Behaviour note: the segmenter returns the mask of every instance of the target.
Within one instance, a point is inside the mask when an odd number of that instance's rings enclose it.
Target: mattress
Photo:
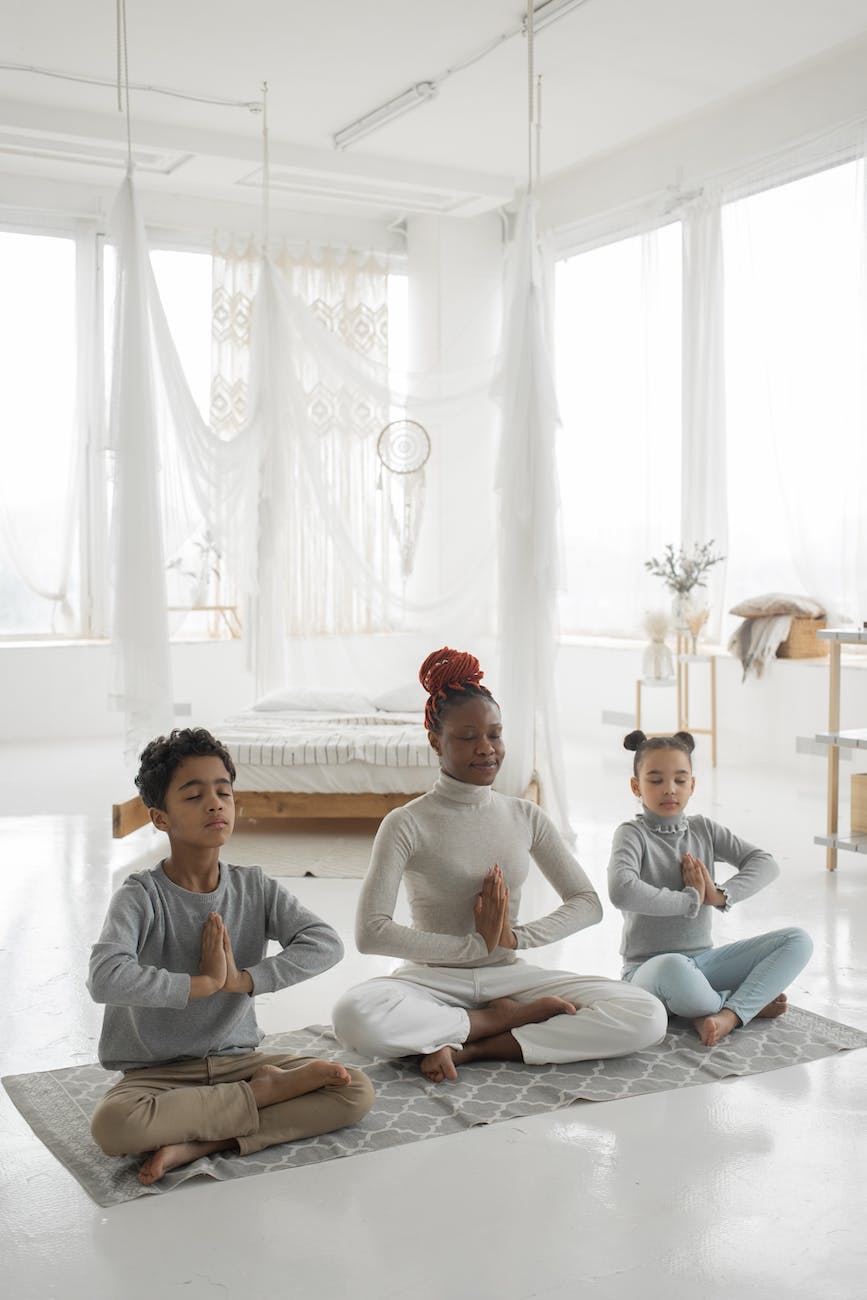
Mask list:
[[[237,766],[236,785],[237,790],[312,793],[413,793],[428,790],[438,775],[438,757],[429,745],[421,714],[399,714],[381,711],[353,715],[310,711],[249,711],[226,720],[216,731]]]

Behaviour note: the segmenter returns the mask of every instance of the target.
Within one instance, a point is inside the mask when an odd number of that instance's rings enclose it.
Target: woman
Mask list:
[[[474,656],[444,648],[427,657],[418,675],[429,696],[424,717],[430,743],[439,756],[441,772],[433,790],[387,816],[379,828],[359,902],[355,937],[359,951],[403,958],[407,963],[390,976],[373,979],[345,993],[334,1009],[335,1034],[345,1046],[376,1058],[421,1055],[421,1072],[434,1082],[456,1079],[458,1065],[476,1060],[505,1060],[541,1064],[619,1056],[655,1045],[665,1036],[666,1016],[660,1001],[643,991],[618,981],[539,968],[525,963],[516,952],[552,943],[599,921],[602,907],[592,885],[545,813],[528,801],[500,795],[491,789],[504,756],[500,712]],[[521,891],[532,857],[563,902],[543,918],[518,923]],[[394,922],[394,910],[401,882],[406,887],[413,923],[409,928]]]

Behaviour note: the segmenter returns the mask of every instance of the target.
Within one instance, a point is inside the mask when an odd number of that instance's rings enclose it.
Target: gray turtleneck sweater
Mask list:
[[[627,970],[658,954],[673,952],[689,954],[712,947],[712,907],[700,904],[697,890],[683,885],[681,863],[688,853],[704,863],[714,881],[716,861],[736,866],[736,873],[719,886],[728,898],[723,910],[757,892],[776,878],[780,870],[774,859],[766,852],[738,838],[731,831],[701,815],[687,817],[682,814],[666,817],[644,810],[632,821],[619,825],[614,836],[608,872],[609,895],[613,904],[624,913],[621,952]]]
[[[547,815],[533,803],[459,781],[441,773],[431,792],[386,815],[375,838],[369,869],[360,895],[355,937],[360,952],[383,954],[433,966],[476,967],[513,963],[515,950],[497,947],[489,954],[483,938],[475,931],[473,905],[488,870],[498,863],[510,892],[510,915],[519,950],[546,945],[600,921],[603,912],[596,892]],[[517,923],[522,887],[532,858],[564,902],[539,920]],[[394,922],[393,915],[401,881],[406,888],[413,924],[410,928]]]

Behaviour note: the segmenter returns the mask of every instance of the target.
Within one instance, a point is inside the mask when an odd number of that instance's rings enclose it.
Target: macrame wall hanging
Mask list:
[[[377,488],[384,492],[390,526],[399,546],[402,576],[406,580],[413,571],[417,541],[422,519],[425,490],[425,468],[431,452],[430,438],[425,428],[415,420],[402,419],[385,425],[377,440],[377,453],[380,463]]]

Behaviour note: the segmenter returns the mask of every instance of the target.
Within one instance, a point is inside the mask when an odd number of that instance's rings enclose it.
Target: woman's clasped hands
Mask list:
[[[475,928],[485,941],[489,954],[498,946],[513,949],[517,947],[517,940],[511,927],[509,911],[510,891],[504,880],[501,868],[496,863],[485,875],[481,892],[477,895],[474,905]]]

